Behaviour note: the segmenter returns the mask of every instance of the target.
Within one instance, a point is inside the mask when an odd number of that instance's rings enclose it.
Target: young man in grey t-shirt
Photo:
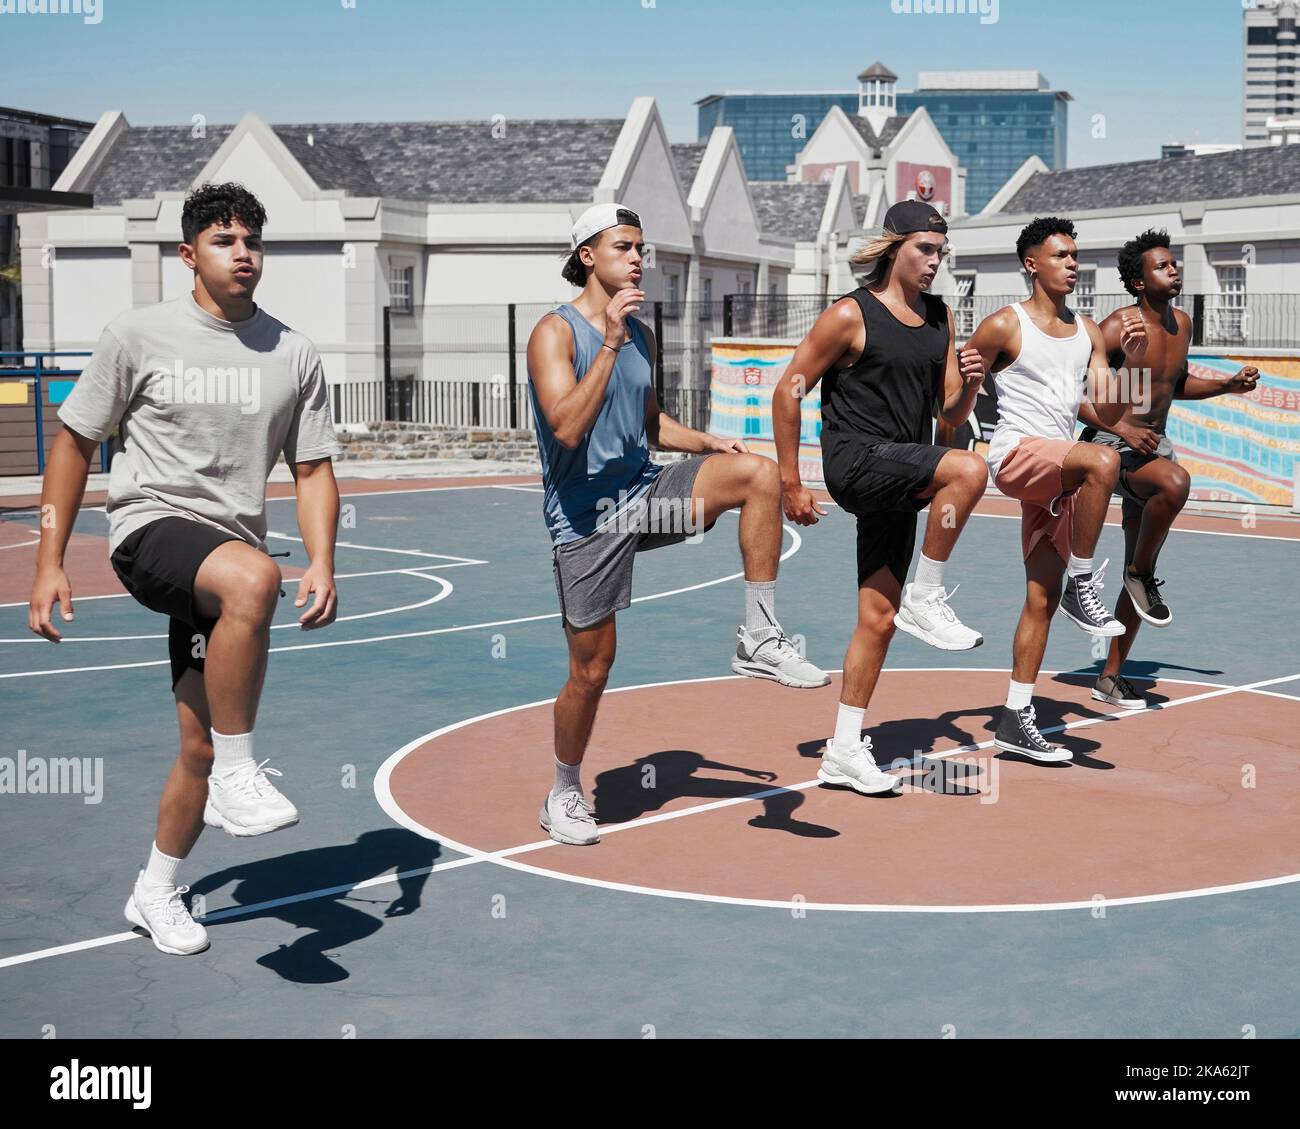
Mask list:
[[[186,198],[180,259],[194,272],[194,291],[172,301],[130,311],[111,321],[59,415],[64,426],[52,445],[43,483],[41,540],[29,611],[30,629],[57,644],[62,636],[50,617],[57,602],[64,621],[72,621],[71,585],[62,565],[96,446],[117,431],[107,499],[110,560],[124,586],[142,605],[170,617],[169,648],[182,745],[160,799],[155,842],[124,912],[165,953],[190,954],[208,947],[206,932],[185,907],[176,874],[206,823],[238,836],[254,836],[294,825],[299,813],[267,778],[278,773],[253,757],[253,730],[267,663],[270,627],[283,577],[266,552],[266,481],[281,452],[295,476],[299,527],[311,562],[299,585],[296,607],[314,601],[298,620],[303,630],[327,626],[337,615],[333,560],[339,501],[330,458],[338,452],[321,361],[310,341],[262,311],[252,300],[262,271],[265,210],[252,194],[238,184],[205,185]]]

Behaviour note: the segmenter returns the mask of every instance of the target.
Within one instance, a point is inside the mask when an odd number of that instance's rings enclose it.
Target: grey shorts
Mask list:
[[[554,574],[563,620],[576,629],[588,628],[630,605],[634,554],[682,542],[712,529],[712,523],[700,530],[691,506],[692,487],[701,466],[712,455],[701,455],[665,465],[648,491],[625,509],[609,528],[553,548]]]
[[[1133,491],[1128,484],[1128,475],[1158,458],[1164,458],[1177,465],[1178,460],[1172,444],[1167,435],[1161,433],[1156,451],[1152,453],[1144,453],[1134,450],[1122,439],[1114,434],[1089,427],[1081,435],[1081,440],[1108,446],[1120,454],[1120,471],[1114,493],[1122,498],[1123,518],[1139,516],[1147,500]]]

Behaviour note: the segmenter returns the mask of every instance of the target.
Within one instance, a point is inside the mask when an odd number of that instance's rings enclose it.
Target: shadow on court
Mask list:
[[[237,920],[272,917],[309,933],[258,959],[257,963],[292,982],[312,984],[333,983],[348,979],[349,972],[336,961],[337,950],[375,934],[384,923],[371,912],[355,908],[356,903],[382,907],[383,918],[409,915],[418,910],[427,872],[400,879],[397,898],[371,896],[370,890],[350,891],[357,884],[393,871],[401,873],[430,867],[441,853],[438,844],[404,829],[390,828],[362,833],[353,844],[312,849],[234,866],[205,877],[191,886],[191,898],[208,895],[233,882],[232,898],[237,905],[252,906],[313,891],[345,887],[335,893],[258,910]]]
[[[597,776],[593,790],[598,822],[609,824],[628,822],[659,810],[678,797],[717,800],[751,797],[764,790],[738,780],[734,781],[694,775],[701,770],[735,772],[766,783],[775,780],[775,773],[725,764],[707,759],[699,753],[685,750],[665,750],[639,758],[632,764],[605,771]],[[763,812],[747,822],[755,828],[775,830],[806,837],[829,838],[840,834],[835,829],[794,819],[794,813],[805,801],[799,792],[778,791],[762,799]]]

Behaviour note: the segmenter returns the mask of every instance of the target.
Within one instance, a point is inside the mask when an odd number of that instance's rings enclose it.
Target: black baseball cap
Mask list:
[[[883,225],[886,230],[895,234],[904,235],[919,232],[935,232],[944,234],[948,233],[948,225],[940,213],[930,205],[918,200],[905,200],[895,204],[887,211]]]

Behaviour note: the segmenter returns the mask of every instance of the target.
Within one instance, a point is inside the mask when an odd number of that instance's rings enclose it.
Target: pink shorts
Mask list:
[[[1062,467],[1075,441],[1029,437],[1021,439],[1016,447],[1004,457],[994,483],[1000,492],[1022,503],[1022,547],[1024,558],[1028,559],[1041,538],[1047,537],[1063,561],[1067,561],[1071,553],[1075,493],[1063,491]]]

